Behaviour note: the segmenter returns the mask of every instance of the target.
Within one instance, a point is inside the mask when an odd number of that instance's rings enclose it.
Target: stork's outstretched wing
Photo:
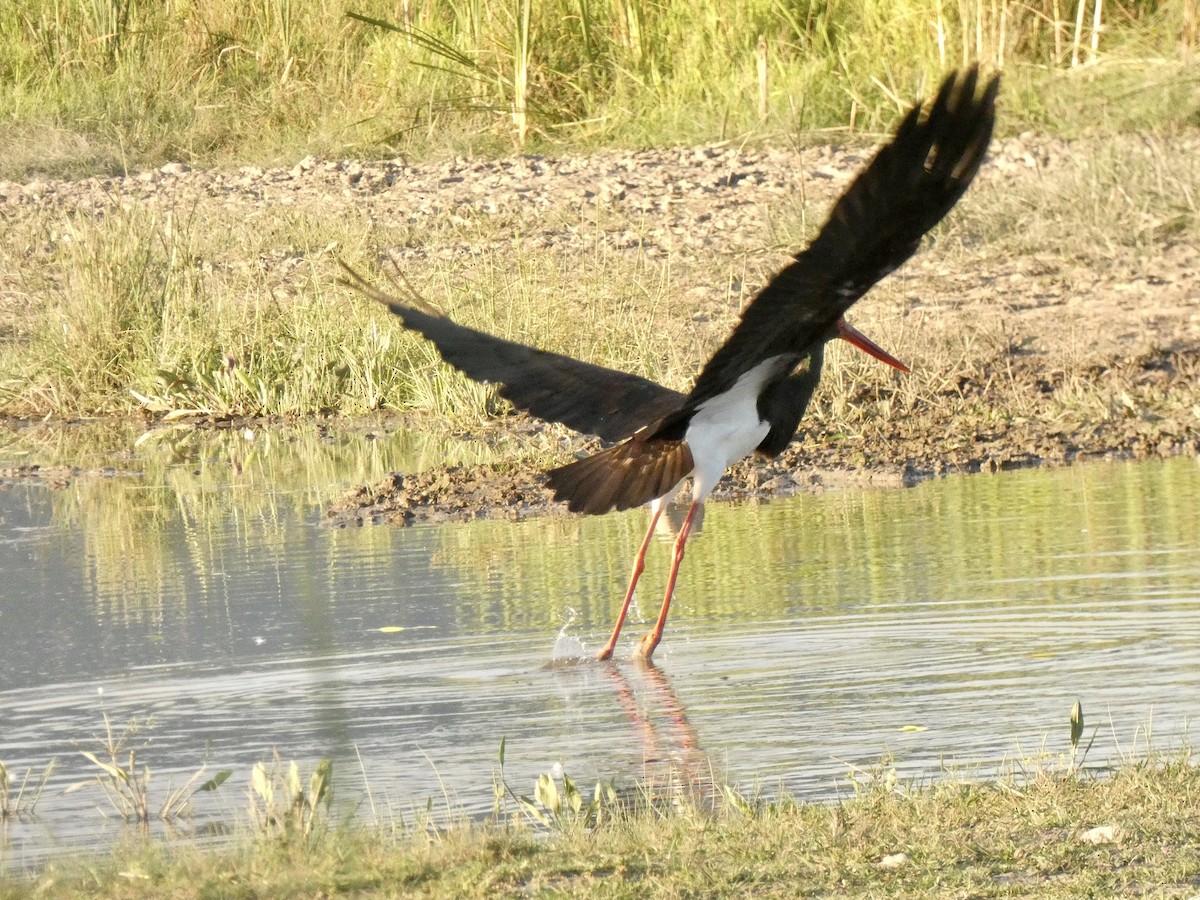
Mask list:
[[[622,439],[646,424],[681,407],[684,395],[641,377],[502,339],[459,324],[434,310],[416,294],[409,303],[378,290],[343,262],[342,267],[348,276],[342,282],[386,305],[406,326],[431,342],[446,362],[475,381],[494,384],[498,394],[523,411],[546,421],[560,422],[577,431],[610,440]]]

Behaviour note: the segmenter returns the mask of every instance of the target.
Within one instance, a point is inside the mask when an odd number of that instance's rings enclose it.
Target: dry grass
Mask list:
[[[32,173],[118,173],[177,159],[197,164],[294,160],[308,153],[429,157],[458,152],[509,152],[515,147],[618,146],[768,138],[831,127],[878,132],[913,93],[926,89],[934,73],[975,60],[1007,70],[1013,98],[1006,128],[1038,126],[1065,133],[1100,128],[1178,127],[1195,121],[1195,79],[1184,68],[1194,37],[1194,17],[1169,0],[843,0],[791,7],[764,0],[736,4],[672,0],[647,7],[624,0],[584,3],[566,0],[514,5],[493,0],[457,0],[399,5],[381,0],[277,0],[248,7],[233,0],[208,0],[203,4],[63,3],[33,0],[0,11],[0,177],[23,178]]]

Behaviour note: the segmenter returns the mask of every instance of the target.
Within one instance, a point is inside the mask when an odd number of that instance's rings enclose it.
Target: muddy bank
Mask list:
[[[1096,165],[1086,149],[1015,139],[1000,143],[973,190],[987,210],[1029,202],[1029,216],[1017,216],[1014,227],[1048,235],[1047,250],[1015,254],[994,249],[1021,243],[1000,235],[996,245],[945,252],[927,247],[858,303],[849,316],[913,367],[913,376],[885,378],[852,360],[828,366],[819,392],[796,440],[778,460],[746,460],[728,473],[713,496],[718,500],[762,499],[850,486],[898,487],[950,472],[986,472],[1099,458],[1134,459],[1200,454],[1200,241],[1194,233],[1171,226],[1137,246],[1089,245],[1064,253],[1067,244],[1048,236],[1070,224],[1050,221],[1070,206],[1061,196],[1041,210],[1039,196],[1067,192]],[[600,445],[550,426],[546,432],[558,443],[555,458],[519,459],[479,469],[452,467],[394,475],[350,492],[329,509],[330,524],[411,523],[566,513],[545,488],[540,471]],[[706,247],[735,236],[738,217],[750,215],[745,182],[715,179],[660,209],[666,234],[677,233],[681,209],[695,226],[687,244]],[[719,341],[736,320],[736,311],[719,307],[709,292],[693,287],[698,327],[708,329],[710,346]],[[822,192],[834,196],[866,154],[849,153],[809,180]],[[782,160],[768,154],[755,160],[763,175],[756,183],[783,192],[789,180],[773,167]],[[494,429],[524,432],[542,427],[518,415],[495,422]],[[607,199],[616,206],[628,205],[650,185],[630,184]],[[646,233],[656,233],[655,212],[646,206]],[[981,215],[977,208],[953,215]]]
[[[714,501],[770,500],[805,492],[817,494],[828,489],[909,487],[925,479],[953,473],[978,473],[1047,465],[1059,466],[1090,459],[1141,459],[1200,454],[1200,439],[1194,430],[1186,436],[1130,433],[1118,441],[1093,440],[1085,447],[1064,436],[1047,436],[1040,453],[1006,446],[1003,440],[981,442],[979,453],[929,454],[922,458],[900,460],[878,459],[859,465],[813,436],[798,441],[776,460],[745,460],[727,473],[711,496]],[[555,502],[540,471],[513,466],[487,465],[475,467],[449,466],[413,473],[392,473],[376,483],[355,488],[329,506],[327,524],[337,527],[379,524],[404,525],[498,518],[515,520],[533,516],[569,514],[564,504]],[[689,491],[685,482],[678,499],[686,501]]]
[[[829,489],[873,487],[898,488],[949,473],[995,472],[1015,468],[1066,464],[1089,459],[1149,459],[1183,455],[1200,456],[1200,359],[1194,346],[1186,351],[1158,351],[1125,361],[1121,369],[1093,372],[1094,386],[1102,393],[1106,381],[1119,382],[1127,399],[1129,385],[1162,396],[1191,397],[1195,403],[1180,407],[1177,419],[1141,414],[1132,404],[1113,411],[1113,415],[1075,427],[1064,427],[1062,421],[1034,416],[993,423],[953,416],[953,404],[926,409],[922,415],[898,416],[885,424],[889,435],[883,440],[833,435],[805,426],[784,453],[774,460],[748,459],[731,468],[712,495],[715,501],[761,500]],[[448,466],[415,473],[393,473],[377,483],[356,487],[330,506],[327,523],[339,527],[373,524],[407,524],[568,514],[564,505],[554,501],[535,462],[529,460],[476,467]],[[1047,397],[1055,391],[1037,362],[1015,358],[1011,372],[1028,395]],[[559,462],[601,446],[594,441],[567,440]],[[998,396],[989,397],[988,385],[995,384],[994,376],[977,386],[979,403],[1002,402]],[[520,431],[543,427],[520,415],[509,426]]]

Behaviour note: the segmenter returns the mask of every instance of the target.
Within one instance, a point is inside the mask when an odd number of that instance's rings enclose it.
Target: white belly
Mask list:
[[[712,491],[727,467],[743,459],[759,445],[769,431],[769,424],[760,419],[757,407],[758,397],[766,380],[776,370],[776,360],[770,359],[742,375],[729,392],[706,401],[693,416],[685,433],[685,439],[693,456],[694,500],[701,501]]]

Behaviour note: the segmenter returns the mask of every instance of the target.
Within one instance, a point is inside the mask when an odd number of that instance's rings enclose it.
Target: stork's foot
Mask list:
[[[649,662],[662,637],[661,632],[651,631],[642,637],[635,652],[636,657],[644,661]]]

